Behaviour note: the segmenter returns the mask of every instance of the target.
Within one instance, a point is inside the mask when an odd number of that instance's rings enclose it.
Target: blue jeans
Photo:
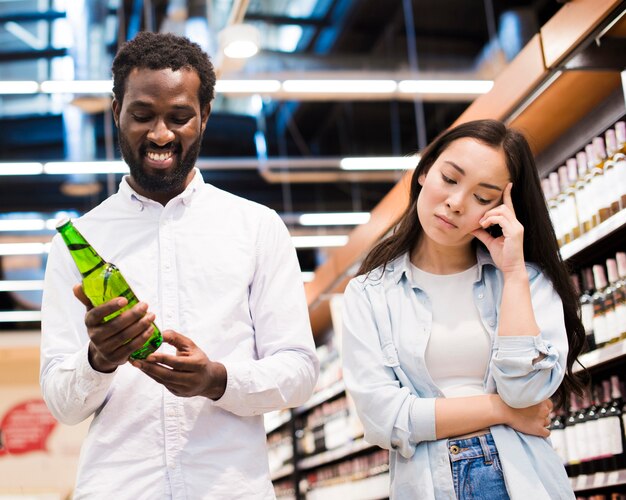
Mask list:
[[[508,500],[509,496],[507,492],[497,450],[492,435],[490,433],[465,439],[449,439],[448,444],[449,456],[451,461],[452,473],[456,495],[459,500]]]

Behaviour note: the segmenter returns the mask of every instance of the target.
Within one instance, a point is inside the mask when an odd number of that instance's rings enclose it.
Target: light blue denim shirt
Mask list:
[[[424,357],[432,325],[432,312],[428,297],[412,280],[408,253],[388,263],[383,275],[379,269],[351,280],[344,294],[343,358],[346,387],[353,398],[368,442],[390,450],[391,499],[455,499],[446,439],[435,440],[435,399],[445,397],[427,372]],[[511,407],[527,407],[549,398],[559,386],[564,376],[568,345],[561,300],[547,277],[535,265],[527,264],[533,306],[540,334],[536,336],[497,336],[498,310],[502,294],[503,278],[487,251],[479,249],[477,255],[479,272],[473,290],[474,300],[485,328],[491,336],[491,355],[484,379],[485,393],[497,393]],[[547,439],[520,433],[504,424],[490,428],[501,460],[507,487],[512,500],[551,500],[575,498],[563,465]],[[450,297],[450,307],[454,308],[454,297]],[[532,361],[542,354],[543,358],[537,362]]]

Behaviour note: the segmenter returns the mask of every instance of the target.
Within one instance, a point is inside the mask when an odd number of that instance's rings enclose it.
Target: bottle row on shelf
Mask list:
[[[602,136],[597,137],[573,158],[569,158],[566,163],[542,180],[542,187],[558,241],[561,246],[569,243],[589,231],[620,211],[626,209],[626,122],[620,120]]]
[[[579,292],[581,319],[584,326],[589,350],[593,350],[626,338],[626,252],[617,252],[614,258],[606,259],[606,266],[598,264],[582,269],[580,275],[576,274],[571,275],[574,286]]]
[[[626,500],[626,494],[621,493],[617,492],[603,494],[599,494],[588,496],[582,496],[580,495],[576,497],[576,500]]]
[[[335,449],[363,435],[363,428],[348,397],[345,394],[337,398],[323,403],[315,408],[298,421],[296,433],[298,454],[303,457]]]
[[[375,452],[358,456],[350,459],[312,470],[300,481],[300,491],[304,492],[312,492],[316,490],[320,490],[343,484],[358,482],[387,472],[389,468],[389,455],[387,450],[380,449]],[[388,485],[385,491],[388,494]],[[312,496],[308,493],[307,497]]]
[[[586,475],[620,470],[626,468],[626,416],[623,396],[624,392],[623,383],[616,374],[585,391],[583,397],[571,394],[569,400],[569,412],[562,410],[553,414],[550,428],[552,445],[563,461],[569,476]]]

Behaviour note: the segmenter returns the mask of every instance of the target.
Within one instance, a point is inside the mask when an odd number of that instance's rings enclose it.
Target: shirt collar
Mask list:
[[[129,175],[124,175],[119,186],[119,192],[125,199],[129,200],[132,204],[137,206],[140,211],[143,210],[146,204],[156,203],[155,201],[138,193],[132,188],[128,182]],[[196,193],[199,193],[201,187],[204,183],[201,173],[198,168],[194,168],[194,174],[190,182],[187,186],[184,191],[175,197],[174,200],[180,200],[185,206],[189,206]]]
[[[394,283],[397,284],[406,276],[406,278],[413,287],[417,286],[413,281],[411,270],[410,252],[405,252],[388,263],[385,270],[389,273]],[[481,245],[477,245],[476,251],[478,270],[478,274],[477,281],[482,280],[483,266],[488,265],[496,266],[489,252]]]

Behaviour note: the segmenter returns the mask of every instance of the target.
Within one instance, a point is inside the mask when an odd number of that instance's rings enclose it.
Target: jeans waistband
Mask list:
[[[487,433],[482,435],[465,439],[452,439],[448,440],[448,448],[451,461],[456,461],[484,457],[485,463],[491,463],[494,455],[498,454],[497,449],[491,433]]]

